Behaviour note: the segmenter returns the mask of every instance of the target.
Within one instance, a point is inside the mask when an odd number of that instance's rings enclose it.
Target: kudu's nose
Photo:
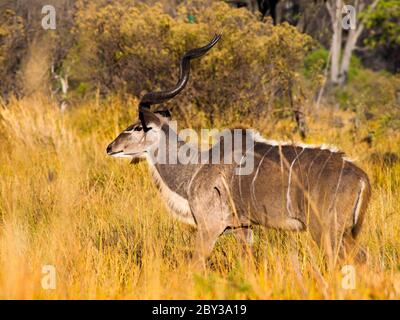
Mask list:
[[[109,145],[108,145],[106,150],[107,154],[110,154],[112,152],[112,148],[110,143]]]

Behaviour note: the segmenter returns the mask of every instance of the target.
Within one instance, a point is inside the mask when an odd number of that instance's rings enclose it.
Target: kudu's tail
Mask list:
[[[364,220],[369,202],[371,194],[371,188],[369,180],[367,175],[364,173],[360,179],[360,185],[361,185],[357,201],[355,206],[353,215],[354,221],[353,227],[351,231],[353,238],[356,238],[360,231]]]

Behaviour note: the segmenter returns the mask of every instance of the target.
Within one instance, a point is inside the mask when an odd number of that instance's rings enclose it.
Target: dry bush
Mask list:
[[[0,77],[1,81],[0,84],[0,96],[3,97],[12,91],[18,91],[19,87],[16,81],[17,79],[16,75],[19,67],[19,62],[23,55],[25,46],[26,46],[24,24],[23,19],[12,10],[4,10],[2,9],[0,13]]]
[[[268,23],[262,23],[255,16],[245,9],[234,9],[222,2],[209,1],[203,2],[195,1],[179,6],[175,16],[166,13],[161,5],[149,6],[142,4],[134,5],[129,1],[118,2],[100,1],[93,2],[79,1],[76,10],[76,24],[74,30],[78,41],[66,62],[72,69],[72,75],[81,91],[100,86],[102,93],[124,90],[138,97],[142,92],[169,88],[175,84],[178,74],[177,62],[186,50],[206,44],[214,33],[222,33],[223,37],[220,43],[200,61],[194,61],[191,79],[187,89],[171,105],[185,105],[184,110],[178,110],[193,116],[198,109],[211,118],[224,113],[237,120],[251,111],[259,113],[270,109],[274,98],[287,97],[287,87],[301,87],[298,72],[310,41],[308,36],[299,33],[294,27],[284,24],[275,27]],[[188,19],[189,13],[194,19],[195,23],[190,23]]]

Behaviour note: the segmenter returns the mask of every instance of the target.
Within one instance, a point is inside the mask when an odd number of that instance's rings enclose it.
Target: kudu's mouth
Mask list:
[[[109,156],[116,157],[127,157],[132,158],[139,155],[143,154],[143,152],[130,153],[126,153],[123,151],[114,151],[116,152],[111,151],[107,151],[107,153]]]
[[[119,151],[115,152],[107,152],[107,154],[111,156],[116,155],[124,152],[122,151]]]
[[[110,156],[116,157],[124,155],[124,151],[123,150],[115,151],[111,150],[113,149],[112,147],[112,143],[108,145],[106,151],[109,156]]]

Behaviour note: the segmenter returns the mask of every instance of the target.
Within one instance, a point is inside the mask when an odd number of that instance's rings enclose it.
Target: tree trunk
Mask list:
[[[359,32],[355,30],[351,29],[350,28],[343,54],[340,70],[338,81],[338,85],[342,85],[346,82],[351,60],[352,54],[355,48],[357,40],[358,40],[359,36]]]
[[[358,21],[357,28],[355,29],[350,29],[348,35],[344,50],[343,56],[340,69],[339,80],[339,85],[343,85],[346,82],[351,60],[352,54],[356,46],[358,40],[364,28],[364,25],[362,21]],[[364,8],[364,3],[356,1],[356,8],[357,12],[361,12]],[[368,9],[371,10],[375,8],[379,1],[380,0],[375,0]]]
[[[342,27],[341,23],[342,9],[343,4],[342,0],[336,0],[333,6],[330,7],[330,11],[332,22],[333,33],[332,42],[331,46],[332,46],[330,78],[331,82],[335,84],[339,84],[340,66],[341,49],[342,41]]]

